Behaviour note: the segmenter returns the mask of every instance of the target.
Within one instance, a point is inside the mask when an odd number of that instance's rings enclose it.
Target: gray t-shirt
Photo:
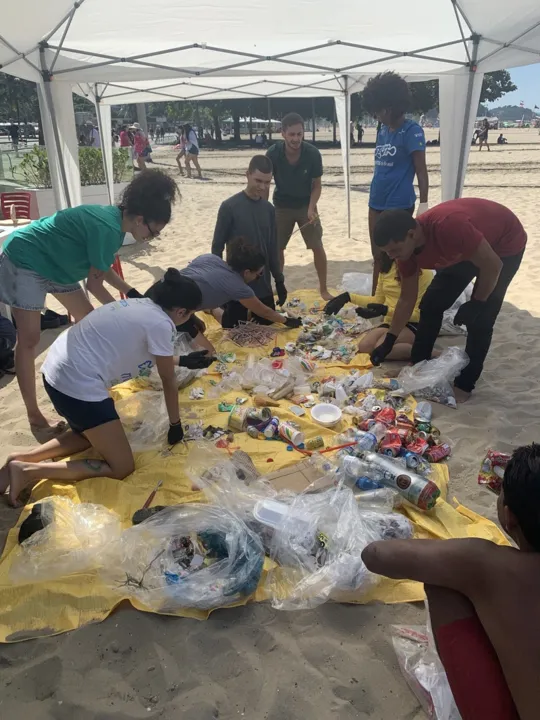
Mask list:
[[[267,298],[273,294],[271,282],[272,275],[276,283],[283,281],[283,275],[280,268],[278,250],[274,207],[265,199],[253,200],[242,190],[222,203],[219,209],[212,244],[212,253],[221,257],[227,243],[234,238],[242,236],[261,251],[265,259],[264,275],[249,285],[254,291],[258,298]]]
[[[232,300],[241,300],[255,297],[255,293],[239,274],[230,268],[225,261],[213,254],[203,254],[194,259],[187,267],[181,270],[182,275],[190,278],[196,282],[202,293],[202,303],[198,309],[213,309],[219,307]]]

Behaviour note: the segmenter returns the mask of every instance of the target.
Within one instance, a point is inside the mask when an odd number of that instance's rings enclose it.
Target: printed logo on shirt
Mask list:
[[[375,158],[378,159],[389,156],[394,157],[397,151],[397,147],[388,143],[383,145],[377,146],[375,150]]]
[[[149,377],[151,373],[151,370],[153,366],[152,360],[148,360],[143,363],[139,365],[138,364],[139,372],[139,377]]]

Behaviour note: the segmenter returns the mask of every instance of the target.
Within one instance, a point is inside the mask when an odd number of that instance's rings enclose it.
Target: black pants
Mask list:
[[[238,301],[230,301],[223,306],[224,311],[222,319],[222,328],[232,328],[237,326],[239,322],[248,320],[248,309]],[[275,311],[275,304],[273,294],[262,298],[258,298],[263,304]],[[273,322],[252,313],[251,321],[263,325],[269,325]]]
[[[477,274],[478,268],[469,261],[458,263],[437,273],[420,302],[420,321],[410,357],[414,363],[430,358],[437,337],[441,327],[444,311],[451,307],[455,301]],[[496,286],[486,302],[482,311],[472,326],[467,328],[468,332],[465,350],[471,361],[456,379],[455,385],[466,392],[472,391],[483,369],[484,362],[490,347],[494,325],[502,305],[507,289],[520,266],[524,251],[517,255],[501,258],[503,265]]]

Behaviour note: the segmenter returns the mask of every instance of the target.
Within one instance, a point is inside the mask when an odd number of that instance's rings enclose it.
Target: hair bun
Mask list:
[[[163,278],[163,282],[170,284],[179,284],[182,280],[182,276],[177,268],[169,267],[165,273]]]

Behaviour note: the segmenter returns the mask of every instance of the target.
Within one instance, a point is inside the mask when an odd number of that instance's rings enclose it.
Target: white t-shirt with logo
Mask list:
[[[42,368],[42,372],[49,384],[57,390],[75,399],[98,402],[109,397],[108,389],[127,380],[139,377],[148,377],[155,362],[155,356],[172,356],[176,334],[175,325],[167,314],[149,298],[123,300],[105,305],[93,311],[58,337],[51,347]]]

